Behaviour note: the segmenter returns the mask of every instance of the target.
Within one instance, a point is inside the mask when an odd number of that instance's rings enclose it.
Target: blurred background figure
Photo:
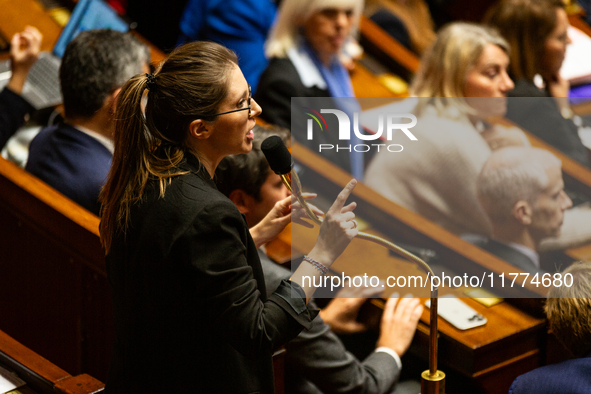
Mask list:
[[[99,193],[106,179],[111,165],[114,147],[113,142],[113,135],[115,124],[114,114],[118,95],[122,86],[134,75],[149,71],[150,52],[148,47],[129,34],[106,29],[84,31],[68,44],[60,68],[60,81],[65,113],[64,121],[57,124],[43,128],[32,141],[29,148],[29,156],[25,169],[63,194],[96,215],[100,213]]]
[[[392,143],[400,142],[404,147],[403,152],[393,153],[383,150],[376,154],[365,176],[366,184],[389,199],[404,207],[420,214],[444,228],[457,234],[472,233],[490,235],[492,229],[485,213],[479,204],[476,193],[476,179],[492,150],[503,146],[528,144],[523,133],[514,129],[493,126],[485,120],[492,116],[504,116],[506,109],[506,93],[515,86],[507,74],[509,46],[496,31],[472,24],[454,22],[441,30],[433,46],[423,56],[420,68],[411,87],[411,94],[432,99],[420,99],[413,113],[419,118],[417,124],[412,130],[418,141],[409,141],[402,133],[394,134]]]
[[[572,202],[565,192],[560,160],[546,150],[528,147],[509,147],[493,152],[485,164],[477,180],[478,197],[492,224],[492,237],[485,239],[477,239],[474,243],[478,246],[501,258],[522,270],[532,274],[545,272],[540,265],[538,251],[542,240],[551,237],[557,237],[560,233],[564,218],[564,211],[572,206]],[[548,267],[548,271],[555,272],[555,267]]]
[[[363,6],[363,0],[283,0],[277,19],[266,44],[266,53],[270,60],[269,64],[262,76],[255,97],[264,109],[261,118],[267,122],[293,130],[292,137],[298,142],[306,144],[307,140],[304,134],[306,129],[305,122],[291,125],[291,97],[302,97],[315,98],[328,97],[332,98],[332,104],[327,108],[335,108],[352,115],[360,110],[357,100],[347,99],[354,97],[350,76],[346,68],[339,60],[339,56],[352,34],[356,31]],[[327,153],[326,158],[350,173],[359,180],[363,177],[364,154],[353,152],[333,152]],[[338,144],[337,133],[319,133],[319,138],[313,142]],[[334,123],[334,128],[338,130],[335,117],[327,117],[328,129]],[[358,141],[357,137],[352,133],[352,145]]]
[[[33,107],[23,98],[20,95],[22,91],[30,69],[36,61],[40,51],[42,40],[42,35],[35,27],[27,26],[24,31],[14,35],[11,40],[10,57],[11,77],[7,84],[0,93],[0,150],[23,123],[27,114],[33,111]]]
[[[590,167],[587,151],[578,134],[579,128],[584,126],[582,119],[574,115],[568,102],[569,82],[560,76],[560,71],[565,55],[567,46],[570,42],[567,32],[569,24],[563,0],[502,0],[490,9],[485,19],[486,23],[497,28],[509,43],[511,47],[510,57],[511,61],[510,73],[515,81],[515,89],[508,94],[512,97],[534,97],[538,99],[509,99],[507,117],[535,135],[552,145],[583,165]]]
[[[180,28],[181,34],[177,44],[200,40],[213,41],[219,43],[236,52],[241,70],[255,92],[261,74],[267,65],[267,61],[264,51],[264,44],[268,33],[274,20],[277,7],[275,0],[189,0],[183,12],[180,22]]]

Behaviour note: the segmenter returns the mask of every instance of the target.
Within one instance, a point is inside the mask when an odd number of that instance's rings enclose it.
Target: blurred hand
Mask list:
[[[423,310],[420,300],[415,298],[389,298],[386,303],[382,317],[380,328],[380,336],[377,343],[377,347],[385,346],[395,351],[401,357],[407,351],[414,336],[418,322]]]
[[[326,324],[329,325],[332,331],[338,334],[351,334],[365,331],[369,328],[364,324],[357,321],[360,308],[368,298],[380,293],[383,289],[381,286],[377,288],[354,287],[341,289],[336,297],[326,307],[320,311],[320,315]]]
[[[354,220],[356,215],[352,212],[356,206],[355,201],[345,206],[344,205],[347,199],[356,185],[357,181],[353,178],[339,194],[331,207],[325,215],[315,246],[308,255],[328,267],[338,258],[349,244],[352,239],[358,234],[357,224]]]
[[[35,27],[27,26],[24,31],[14,35],[11,40],[11,51],[10,49],[12,77],[7,87],[20,94],[28,73],[30,69],[36,61],[40,52],[42,38],[42,34]]]

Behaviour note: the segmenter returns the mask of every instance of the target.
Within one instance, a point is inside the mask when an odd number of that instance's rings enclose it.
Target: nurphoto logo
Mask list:
[[[410,140],[414,141],[418,140],[409,129],[417,125],[417,119],[415,115],[409,113],[399,114],[378,114],[377,130],[370,130],[359,125],[359,112],[353,112],[353,127],[351,127],[351,122],[348,114],[343,111],[336,109],[320,109],[320,112],[308,107],[304,107],[304,113],[310,117],[307,121],[307,140],[311,141],[314,140],[314,129],[322,133],[330,133],[335,131],[329,129],[325,117],[321,114],[331,114],[337,117],[338,125],[338,137],[339,141],[351,141],[352,137],[351,132],[352,129],[357,141],[372,141],[381,140],[387,142],[392,141],[394,133],[398,130],[402,131]],[[375,148],[379,153],[380,148],[386,149],[390,152],[402,152],[403,146],[399,144],[375,143],[356,143],[331,144],[323,143],[318,145],[318,152],[333,150],[339,151],[343,150],[359,152],[367,152]],[[410,120],[410,122],[405,122],[405,120]]]

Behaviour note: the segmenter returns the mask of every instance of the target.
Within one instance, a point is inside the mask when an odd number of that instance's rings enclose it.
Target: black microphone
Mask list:
[[[270,136],[263,141],[261,145],[261,149],[267,160],[272,171],[279,175],[289,174],[294,164],[292,157],[289,151],[282,140],[279,136]]]

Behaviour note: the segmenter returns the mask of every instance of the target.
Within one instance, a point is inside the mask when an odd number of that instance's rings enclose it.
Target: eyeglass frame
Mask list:
[[[248,84],[248,90],[249,94],[248,95],[247,104],[248,104],[246,108],[242,108],[234,110],[224,112],[211,115],[206,116],[208,117],[213,117],[226,114],[248,110],[250,115],[251,110],[251,106],[252,94],[251,86],[252,85]]]

